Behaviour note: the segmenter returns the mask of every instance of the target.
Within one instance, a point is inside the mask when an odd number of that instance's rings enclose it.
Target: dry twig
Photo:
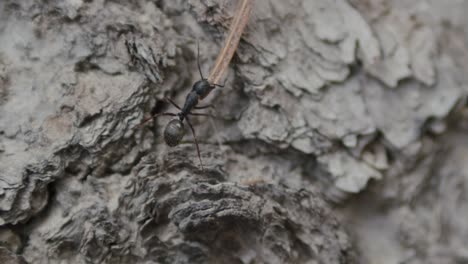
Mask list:
[[[209,75],[208,81],[213,84],[217,84],[224,75],[237,48],[242,34],[248,22],[252,8],[253,4],[253,0],[241,0],[231,25],[229,34],[222,49],[218,55],[215,65]]]

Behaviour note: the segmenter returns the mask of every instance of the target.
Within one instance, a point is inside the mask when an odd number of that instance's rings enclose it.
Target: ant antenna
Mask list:
[[[197,38],[197,63],[200,75],[202,80],[206,80],[205,79],[203,76],[200,65],[199,56],[200,55],[199,42]]]
[[[187,122],[192,132],[194,139],[194,140],[196,147],[198,156],[200,163],[201,169],[204,170],[204,169],[200,153],[200,151],[197,139],[194,128],[193,127],[187,116],[185,120],[187,121]]]

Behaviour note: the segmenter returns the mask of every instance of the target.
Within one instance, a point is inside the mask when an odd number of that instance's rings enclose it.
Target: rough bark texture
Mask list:
[[[164,145],[161,132],[168,120],[162,116],[145,128],[137,127],[150,114],[170,109],[162,98],[169,95],[182,105],[186,93],[199,77],[196,62],[196,39],[200,44],[202,69],[207,75],[229,25],[237,1],[194,0],[184,1],[110,1],[98,0],[16,1],[0,0],[0,263],[468,263],[468,136],[468,111],[465,99],[468,88],[468,17],[468,2],[455,0],[348,0],[256,0],[253,16],[227,77],[226,88],[217,89],[205,101],[214,103],[217,119],[193,118],[206,170],[200,172],[193,140],[188,132],[184,144],[171,149]]]

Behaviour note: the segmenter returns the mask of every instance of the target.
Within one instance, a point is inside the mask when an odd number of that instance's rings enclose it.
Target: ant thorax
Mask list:
[[[198,104],[199,95],[192,89],[192,90],[187,96],[183,107],[180,114],[182,115],[182,119],[185,118],[186,115],[190,113],[193,108]]]

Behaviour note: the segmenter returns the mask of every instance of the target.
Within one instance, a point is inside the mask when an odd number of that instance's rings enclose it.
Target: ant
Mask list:
[[[169,98],[164,98],[181,112],[178,113],[166,112],[156,114],[146,120],[143,121],[143,124],[159,116],[172,116],[176,117],[167,124],[164,130],[164,139],[167,145],[171,147],[177,146],[183,138],[185,130],[184,127],[184,120],[187,122],[192,132],[194,139],[201,168],[203,170],[203,166],[196,134],[188,116],[211,116],[210,114],[202,113],[198,113],[190,112],[194,109],[205,109],[214,106],[210,105],[202,106],[197,106],[199,101],[204,99],[215,87],[224,87],[224,85],[214,84],[210,83],[203,75],[201,69],[199,59],[199,45],[197,42],[197,64],[201,79],[194,83],[191,90],[187,95],[184,104],[182,108]]]

